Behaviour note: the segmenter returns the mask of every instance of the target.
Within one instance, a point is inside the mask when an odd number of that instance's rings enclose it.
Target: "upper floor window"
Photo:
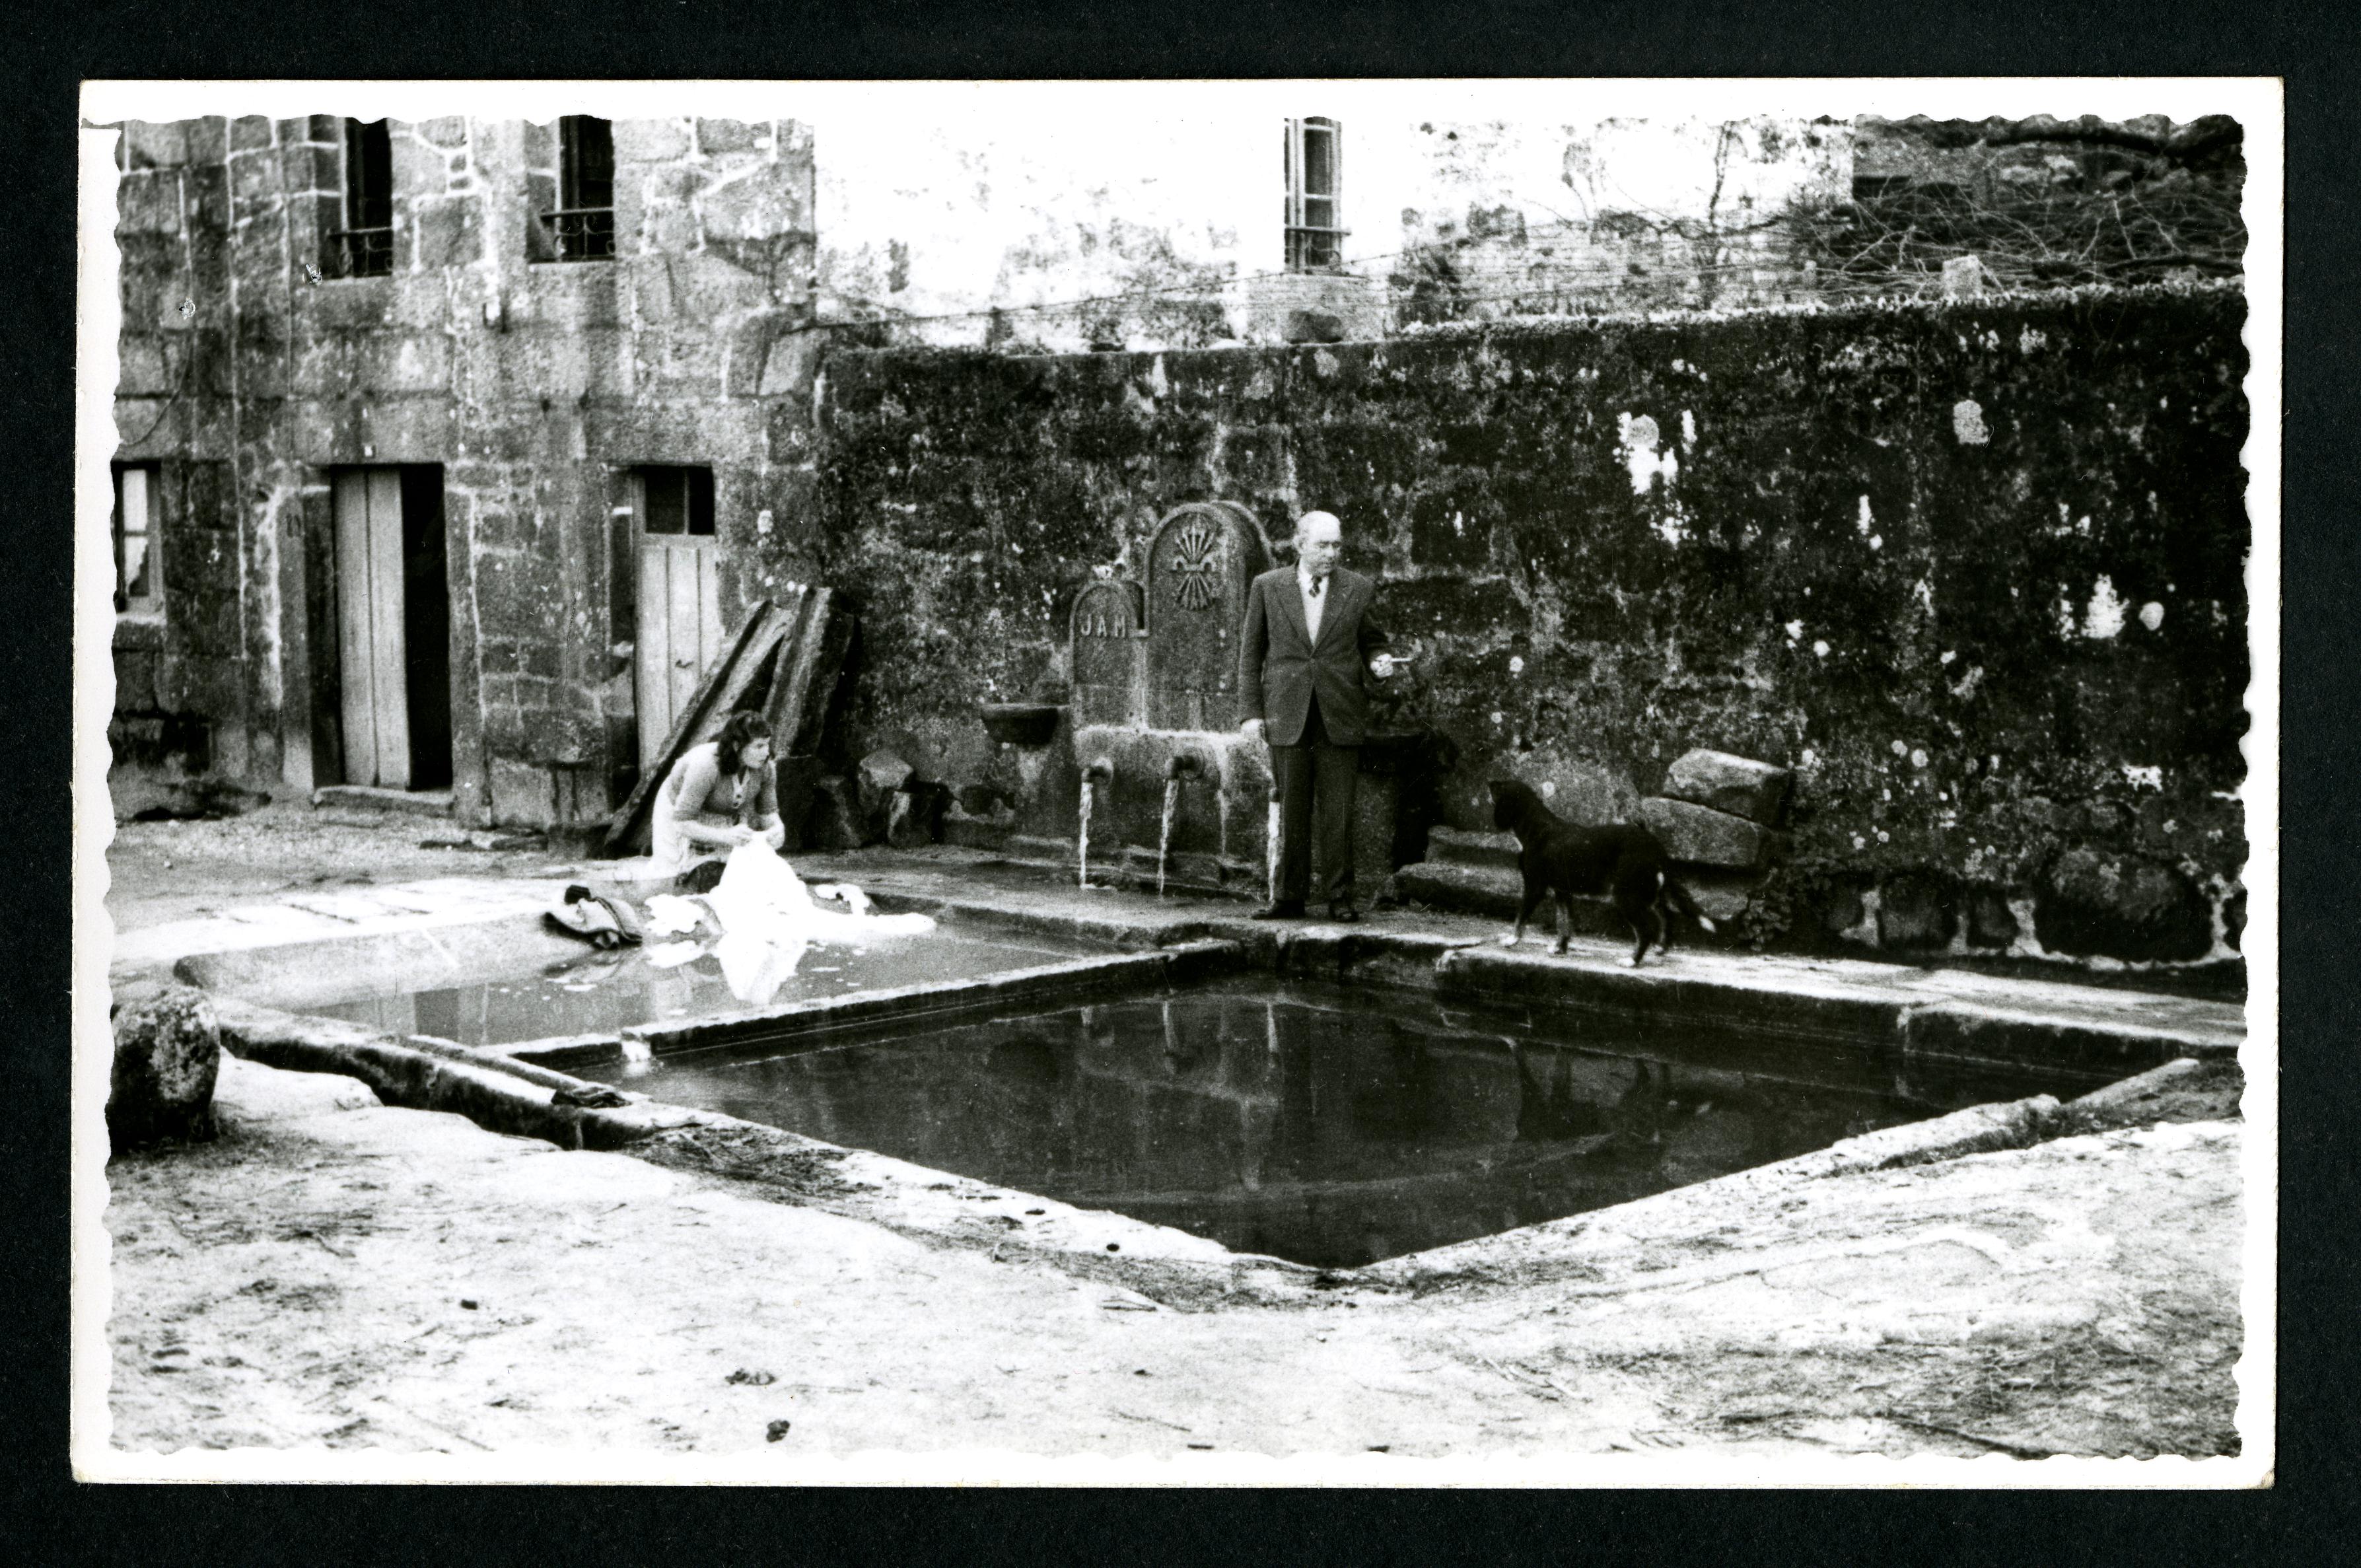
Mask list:
[[[159,565],[156,544],[157,468],[148,465],[116,465],[114,468],[114,508],[112,530],[115,577],[114,602],[117,613],[137,616],[157,616],[162,612]]]
[[[616,253],[613,203],[614,161],[611,122],[599,117],[563,116],[559,123],[559,206],[541,219],[550,234],[557,260],[611,259]]]
[[[1284,143],[1286,268],[1291,271],[1328,270],[1342,264],[1342,242],[1349,231],[1343,225],[1341,203],[1341,127],[1337,122],[1322,116],[1286,120]]]
[[[392,270],[392,215],[390,142],[386,120],[363,122],[348,118],[344,121],[344,228],[330,232],[329,272],[339,277],[387,276]]]

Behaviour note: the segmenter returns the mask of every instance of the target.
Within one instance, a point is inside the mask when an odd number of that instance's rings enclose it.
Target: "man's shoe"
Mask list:
[[[1306,915],[1305,905],[1300,901],[1279,901],[1254,912],[1249,918],[1259,921],[1275,921],[1304,918]]]
[[[1331,920],[1335,923],[1347,924],[1358,922],[1361,918],[1360,912],[1351,904],[1338,904],[1331,905]]]

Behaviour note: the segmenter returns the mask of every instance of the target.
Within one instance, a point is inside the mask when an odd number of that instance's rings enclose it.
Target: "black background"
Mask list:
[[[617,3],[62,4],[16,13],[0,47],[0,433],[8,488],[0,513],[0,827],[16,912],[0,973],[0,1548],[12,1562],[274,1563],[444,1560],[459,1563],[878,1559],[1023,1563],[1051,1554],[1160,1563],[1184,1558],[1367,1563],[1480,1561],[2145,1564],[2353,1561],[2355,1542],[2355,1085],[2361,1073],[2353,952],[2361,858],[2347,782],[2358,750],[2351,674],[2361,586],[2361,508],[2356,508],[2356,159],[2361,148],[2355,8],[2346,4],[1762,3],[1609,0],[1594,5],[1014,5]],[[2258,1494],[1178,1492],[76,1486],[67,1464],[71,528],[77,86],[83,78],[639,78],[2015,75],[2284,75],[2289,147],[2282,733],[2282,1204],[2277,1487]]]

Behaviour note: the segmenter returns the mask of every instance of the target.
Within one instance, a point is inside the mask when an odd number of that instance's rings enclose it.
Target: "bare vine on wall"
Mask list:
[[[2247,237],[2239,209],[2244,181],[2243,129],[2234,120],[2216,115],[2176,127],[2081,121],[1901,122],[1878,127],[1889,158],[1860,162],[1848,201],[1797,203],[1785,216],[1805,256],[1840,284],[1896,293],[1918,291],[1940,276],[1945,261],[1972,254],[2004,288],[2040,288],[2097,283],[2133,284],[2237,276]]]

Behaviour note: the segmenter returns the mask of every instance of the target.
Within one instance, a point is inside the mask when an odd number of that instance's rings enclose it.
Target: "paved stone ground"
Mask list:
[[[1886,1171],[1753,1171],[1471,1246],[1465,1270],[1424,1267],[1413,1286],[1376,1282],[1290,1302],[1155,1299],[1029,1253],[1003,1255],[805,1203],[762,1183],[499,1136],[453,1116],[379,1107],[357,1084],[226,1062],[220,1141],[124,1157],[110,1166],[115,1444],[134,1453],[262,1444],[464,1454],[565,1445],[623,1453],[840,1455],[869,1449],[1160,1455],[1210,1464],[1227,1453],[1486,1456],[1545,1479],[1555,1456],[1681,1451],[1774,1459],[1808,1455],[2215,1455],[2235,1447],[2242,1124],[2233,1119],[2161,1122]],[[128,826],[112,851],[118,975],[202,948],[463,918],[539,905],[573,869],[539,857],[417,848],[446,826],[294,807],[222,823]],[[829,869],[908,891],[976,881],[965,866],[859,856]],[[1944,971],[1802,965],[1795,983],[1947,986]],[[2122,1007],[2125,997],[2063,987],[2056,1006]],[[1439,935],[1482,937],[1493,928],[1421,919]],[[1772,962],[1688,953],[1685,963]]]

